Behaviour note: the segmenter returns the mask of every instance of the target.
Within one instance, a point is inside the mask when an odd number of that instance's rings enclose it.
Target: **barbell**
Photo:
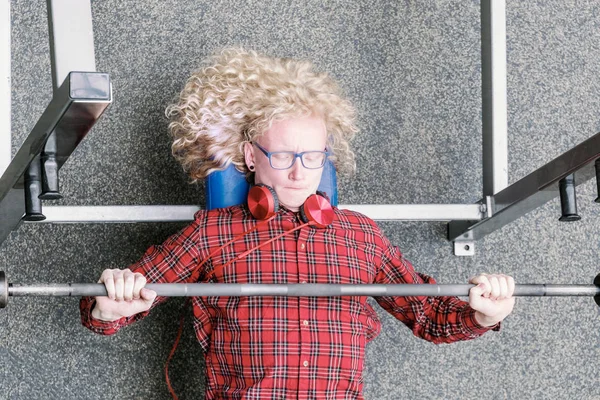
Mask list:
[[[468,296],[469,290],[476,285],[470,284],[234,284],[212,283],[150,283],[145,287],[154,291],[160,296],[172,297],[207,296],[225,296],[229,297],[252,296],[328,297],[345,296]],[[107,291],[103,284],[76,283],[33,285],[22,285],[7,282],[5,273],[0,270],[0,308],[7,307],[9,296],[107,296]],[[593,296],[596,304],[600,306],[600,274],[598,274],[591,285],[521,284],[515,285],[514,296]]]

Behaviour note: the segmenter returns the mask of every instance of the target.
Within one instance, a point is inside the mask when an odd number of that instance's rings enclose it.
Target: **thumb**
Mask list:
[[[478,284],[470,289],[469,294],[470,297],[482,297],[486,290],[486,288],[485,284],[481,283]]]
[[[140,296],[143,301],[152,304],[157,296],[157,293],[154,291],[146,288],[142,288],[140,291]]]

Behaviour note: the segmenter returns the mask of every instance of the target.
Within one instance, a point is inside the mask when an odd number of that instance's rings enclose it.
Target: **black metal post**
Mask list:
[[[597,158],[595,162],[595,168],[596,176],[597,190],[598,196],[595,201],[596,203],[600,203],[600,158]]]
[[[576,194],[575,187],[575,178],[573,174],[567,176],[559,181],[559,186],[561,205],[562,215],[559,219],[560,221],[567,222],[577,221],[582,218],[577,214]]]
[[[25,188],[24,186],[25,194],[25,215],[22,220],[29,221],[41,221],[46,218],[42,213],[42,205],[39,197],[41,193],[41,182],[40,159],[37,155],[31,162],[28,167],[24,178]]]
[[[57,136],[54,131],[49,137],[43,150],[41,155],[42,177],[42,192],[39,198],[45,200],[54,200],[62,198],[61,194],[59,192],[59,179],[58,172],[59,168],[57,160]]]

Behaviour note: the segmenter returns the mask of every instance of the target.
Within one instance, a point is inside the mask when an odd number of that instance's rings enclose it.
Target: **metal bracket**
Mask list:
[[[475,241],[471,232],[468,231],[455,240],[453,241],[454,253],[455,256],[475,256]]]
[[[475,256],[475,240],[473,234],[470,230],[466,230],[463,234],[453,240],[454,256]],[[494,201],[493,196],[485,196],[478,204],[481,215],[480,219],[483,220],[492,217],[494,210]],[[464,225],[464,229],[477,221],[461,221]],[[450,224],[448,234],[450,239],[451,232],[450,229]]]
[[[453,241],[454,249],[454,255],[457,256],[474,256],[475,252],[475,242],[473,241],[455,241],[454,243]]]

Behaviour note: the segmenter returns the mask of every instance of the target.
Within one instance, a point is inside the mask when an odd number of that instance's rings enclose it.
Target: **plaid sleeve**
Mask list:
[[[475,312],[468,303],[456,297],[439,297],[411,296],[409,297],[379,297],[375,300],[387,311],[410,328],[416,336],[435,343],[448,343],[476,338],[491,330],[499,330],[500,324],[490,327],[483,327],[475,320]],[[435,280],[427,275],[417,273],[412,265],[401,253],[397,247],[391,245],[387,239],[382,236],[384,251],[376,278],[376,283],[385,284],[436,284]]]
[[[190,277],[192,271],[198,262],[199,252],[197,247],[198,223],[198,217],[194,222],[170,237],[163,244],[150,247],[141,259],[128,267],[134,272],[138,272],[144,275],[149,283],[172,283],[184,281]],[[105,335],[110,335],[115,333],[121,328],[145,317],[150,312],[148,311],[110,322],[94,319],[91,313],[97,301],[92,297],[83,297],[80,302],[80,311],[82,324],[93,332]],[[166,297],[157,297],[153,304],[152,308],[166,300]]]
[[[92,315],[92,311],[96,303],[95,298],[91,297],[85,297],[80,300],[80,311],[82,324],[93,332],[103,335],[111,335],[116,333],[119,329],[145,317],[150,312],[148,311],[128,317],[124,317],[115,321],[105,321],[96,319]],[[153,307],[157,304],[156,300],[152,306]]]

